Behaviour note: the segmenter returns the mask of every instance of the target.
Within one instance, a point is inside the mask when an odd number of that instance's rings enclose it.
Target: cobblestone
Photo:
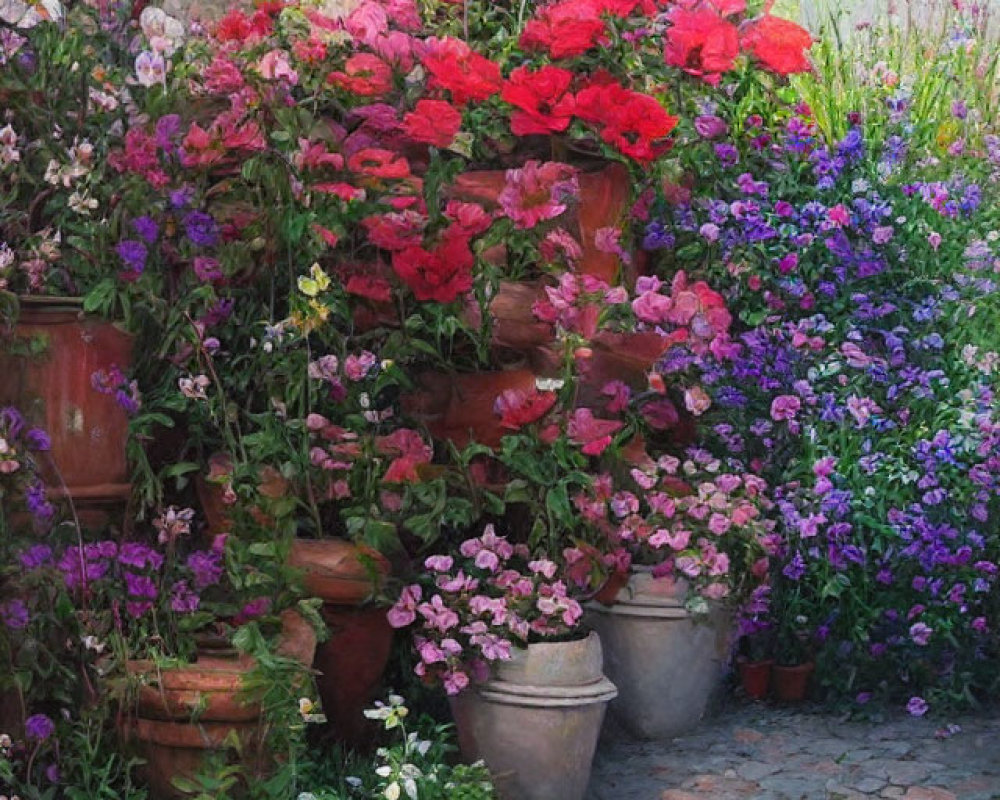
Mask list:
[[[1000,800],[1000,718],[981,716],[945,721],[961,725],[961,731],[940,740],[936,734],[943,722],[901,716],[870,723],[850,721],[836,716],[758,705],[733,706],[708,719],[688,736],[662,743],[632,742],[620,731],[608,728],[599,746],[587,800],[833,800],[856,800],[860,798],[895,798],[899,800]]]

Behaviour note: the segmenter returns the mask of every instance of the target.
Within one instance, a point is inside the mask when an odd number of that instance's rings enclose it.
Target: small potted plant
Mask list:
[[[814,667],[808,617],[804,614],[795,614],[790,610],[785,613],[775,631],[775,663],[772,669],[772,686],[775,698],[783,702],[795,703],[804,700],[808,693],[809,683]]]
[[[387,616],[395,628],[413,628],[414,646],[420,658],[415,671],[424,680],[441,683],[451,699],[463,754],[470,759],[484,758],[505,796],[526,800],[581,800],[586,790],[594,751],[607,703],[617,694],[614,685],[603,676],[600,639],[581,625],[583,609],[560,574],[559,564],[543,556],[534,558],[525,544],[512,544],[489,524],[481,535],[462,542],[456,553],[431,556],[425,561],[426,579],[406,587]]]
[[[744,693],[753,700],[765,699],[770,688],[772,668],[774,663],[774,624],[769,615],[769,606],[770,586],[763,584],[752,592],[750,599],[741,611],[738,624],[739,639],[737,649],[736,663]]]

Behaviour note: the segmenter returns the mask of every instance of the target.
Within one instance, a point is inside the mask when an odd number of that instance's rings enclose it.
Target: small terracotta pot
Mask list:
[[[586,791],[598,736],[608,702],[617,694],[616,688],[602,673],[602,651],[599,637],[593,632],[586,639],[566,642],[531,644],[524,650],[515,650],[512,660],[497,664],[496,677],[480,687],[470,687],[450,700],[463,758],[470,760],[482,758],[489,768],[501,798],[511,800],[582,800]]]
[[[112,395],[102,394],[92,387],[92,374],[116,366],[126,373],[131,365],[132,337],[112,324],[84,314],[78,298],[20,298],[20,313],[12,335],[21,347],[38,338],[47,343],[43,354],[28,357],[0,351],[0,405],[14,404],[33,423],[45,429],[51,440],[50,455],[58,474],[43,460],[43,476],[54,497],[64,493],[62,483],[77,506],[105,506],[128,499],[130,488],[126,456],[128,417]]]
[[[809,680],[814,669],[814,665],[811,661],[803,664],[792,666],[773,665],[772,670],[772,687],[775,697],[781,702],[801,702],[806,697]]]
[[[340,539],[319,539],[315,540],[297,539],[293,542],[288,559],[288,566],[304,570],[303,582],[306,592],[331,604],[354,606],[371,598],[380,580],[390,573],[389,561],[372,549]]]
[[[754,662],[741,660],[737,662],[743,690],[749,698],[760,700],[767,696],[770,683],[773,660]]]

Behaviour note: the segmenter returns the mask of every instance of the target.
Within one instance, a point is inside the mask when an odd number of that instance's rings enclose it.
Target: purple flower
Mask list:
[[[934,630],[923,623],[916,623],[910,627],[909,632],[910,636],[914,643],[920,646],[925,646],[928,644],[930,637]]]
[[[150,610],[153,605],[151,601],[145,600],[140,601],[132,600],[126,601],[126,609],[128,614],[136,619],[140,618]]]
[[[134,240],[124,240],[117,245],[116,250],[124,266],[124,271],[121,275],[122,279],[129,282],[137,280],[142,274],[145,268],[148,253],[145,245],[141,242]]]
[[[36,714],[28,718],[25,722],[25,734],[28,739],[39,742],[47,740],[54,732],[55,728],[53,721],[44,714]]]
[[[143,569],[148,566],[158,571],[163,563],[163,555],[146,545],[134,542],[128,542],[123,544],[118,555],[119,563],[139,569]]]
[[[188,213],[183,220],[187,237],[194,244],[201,247],[211,247],[217,242],[219,233],[217,224],[212,216],[204,212],[195,210]]]
[[[806,564],[800,552],[796,552],[792,558],[782,571],[784,576],[793,581],[797,581],[802,578],[806,571]]]
[[[200,599],[198,595],[190,589],[187,581],[181,580],[174,584],[171,590],[171,598],[170,603],[172,610],[181,614],[195,612],[199,607],[200,603]]]
[[[173,209],[178,210],[187,207],[191,202],[194,196],[194,190],[190,187],[186,186],[179,189],[170,191],[168,195],[170,204]]]
[[[261,596],[245,604],[235,619],[237,625],[243,624],[249,621],[265,614],[270,610],[272,602],[270,597]]]
[[[179,115],[175,114],[169,114],[163,116],[157,121],[155,131],[155,140],[158,147],[164,150],[170,150],[172,147],[172,139],[179,133],[181,126],[181,119]]]
[[[150,216],[142,216],[132,221],[132,226],[138,236],[149,244],[154,243],[158,236],[159,230],[157,223]]]
[[[22,567],[26,570],[31,571],[50,564],[52,556],[52,551],[49,546],[42,544],[37,544],[32,546],[20,554],[19,559]]]
[[[706,139],[713,139],[721,137],[727,133],[728,127],[724,120],[714,115],[703,115],[696,117],[694,123],[695,129],[700,136]]]
[[[51,503],[47,500],[44,484],[39,481],[27,486],[25,490],[25,502],[28,509],[38,523],[49,523],[54,516],[55,510]]]
[[[29,429],[25,436],[28,446],[35,451],[49,451],[51,448],[51,442],[50,438],[46,432],[38,427]]]
[[[923,698],[918,696],[911,697],[906,707],[909,714],[916,717],[921,717],[928,711],[929,706]]]
[[[218,583],[223,573],[220,554],[216,552],[197,551],[189,555],[186,564],[194,575],[194,587],[199,591]]]
[[[131,597],[135,597],[149,599],[155,599],[157,595],[157,589],[153,580],[146,576],[140,576],[129,572],[125,572],[124,576],[127,588],[127,592]]]
[[[17,597],[5,603],[0,606],[0,618],[7,627],[12,630],[20,630],[26,628],[30,620],[30,616],[27,607],[23,601]]]
[[[198,279],[204,282],[212,282],[220,279],[224,276],[217,259],[209,257],[197,256],[194,260],[193,268]]]

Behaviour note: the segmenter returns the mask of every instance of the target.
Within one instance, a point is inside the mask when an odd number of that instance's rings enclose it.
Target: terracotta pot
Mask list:
[[[337,738],[357,747],[367,745],[376,730],[362,711],[371,704],[389,658],[393,634],[382,607],[360,606],[376,592],[379,581],[389,574],[390,566],[387,560],[376,551],[341,540],[297,540],[293,543],[288,564],[304,570],[303,584],[308,593],[325,600],[321,612],[331,636],[317,648],[313,666],[318,671],[317,686],[329,724]]]
[[[806,698],[809,681],[815,665],[811,662],[802,664],[793,666],[774,665],[772,669],[772,689],[777,700],[784,702],[800,702]]]
[[[654,578],[650,570],[636,567],[625,587],[620,591],[614,605],[588,604],[586,620],[601,636],[605,652],[605,671],[619,689],[619,696],[611,705],[611,713],[628,732],[640,739],[668,739],[684,734],[695,728],[703,715],[711,694],[721,682],[728,659],[727,624],[721,612],[711,615],[709,621],[696,621],[682,605],[686,586],[667,578]]]
[[[618,225],[627,212],[630,193],[630,179],[627,169],[619,164],[609,164],[602,169],[590,172],[581,171],[579,176],[580,190],[580,201],[565,223],[581,244],[583,255],[577,270],[581,274],[593,275],[611,284],[615,283],[620,270],[619,258],[612,253],[604,253],[596,248],[594,238],[597,230]],[[489,208],[496,206],[498,197],[506,183],[506,171],[502,170],[467,171],[456,178],[452,191],[456,198],[470,202],[479,202]],[[503,263],[507,257],[500,247],[484,255],[493,263]]]
[[[51,458],[58,470],[58,474],[46,465],[43,475],[54,497],[63,493],[60,475],[76,505],[99,505],[126,499],[130,492],[126,455],[128,417],[112,395],[101,394],[92,387],[92,374],[116,366],[124,372],[130,368],[132,337],[111,324],[83,314],[79,300],[25,297],[20,299],[20,314],[12,336],[22,348],[33,339],[44,339],[46,346],[42,354],[29,357],[0,351],[0,404],[15,404],[32,422],[44,428],[52,439]]]
[[[297,539],[293,542],[288,559],[288,566],[304,570],[303,582],[306,593],[330,603],[340,605],[357,605],[371,598],[380,580],[389,574],[390,568],[388,561],[380,554],[369,548],[339,539],[310,540]]]
[[[364,709],[370,706],[375,697],[390,655],[394,632],[386,618],[386,610],[381,607],[354,607],[325,604],[320,611],[330,631],[330,638],[317,648],[314,666],[318,673],[316,680],[324,711],[331,730],[337,739],[357,748],[369,746],[379,727],[364,716]]]
[[[144,677],[136,697],[135,716],[124,721],[122,732],[126,739],[135,742],[146,762],[143,772],[154,800],[171,800],[190,796],[172,785],[176,777],[191,779],[203,770],[210,754],[228,752],[231,759],[241,764],[248,779],[263,778],[273,764],[265,749],[265,728],[259,699],[243,691],[243,680],[254,667],[253,659],[245,657],[226,658],[203,656],[194,664],[160,670],[150,661],[129,661],[126,665],[129,674]],[[301,615],[290,609],[282,613],[282,638],[277,652],[311,665],[316,644],[315,633]],[[233,738],[240,743],[238,755],[233,752]]]
[[[766,698],[770,684],[773,660],[753,662],[740,659],[737,663],[743,689],[747,696],[753,699],[760,700]]]
[[[489,768],[502,800],[582,800],[586,791],[598,736],[608,702],[617,694],[615,687],[602,673],[601,640],[592,632],[586,639],[568,642],[532,644],[525,650],[517,650],[510,661],[497,664],[496,677],[480,687],[473,687],[450,699],[463,758],[470,760],[483,759]]]
[[[417,378],[418,390],[402,398],[403,406],[406,413],[419,419],[425,424],[432,436],[438,439],[448,439],[461,448],[473,440],[491,447],[498,446],[505,431],[500,425],[500,419],[493,409],[498,396],[508,390],[530,391],[535,385],[535,374],[526,368],[513,370],[456,375],[443,373],[425,373]]]

